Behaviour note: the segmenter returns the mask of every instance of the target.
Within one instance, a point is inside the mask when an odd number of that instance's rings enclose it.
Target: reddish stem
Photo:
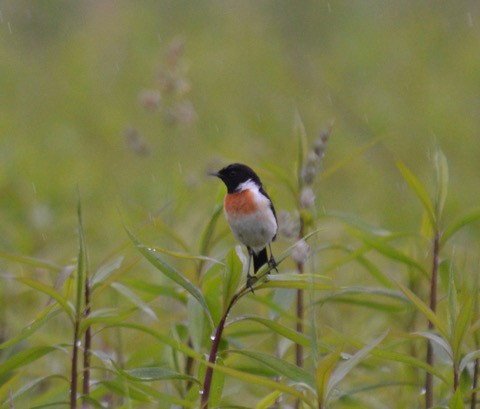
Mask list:
[[[440,235],[438,229],[435,232],[433,247],[433,254],[432,269],[430,295],[430,309],[434,312],[436,311],[437,301],[437,292],[438,270],[439,259],[440,241]],[[425,381],[425,406],[427,409],[433,406],[433,374],[427,371]],[[428,365],[433,366],[434,362],[433,348],[431,342],[428,340],[427,349],[427,355],[426,360]],[[434,329],[434,325],[430,320],[427,327],[430,331]]]

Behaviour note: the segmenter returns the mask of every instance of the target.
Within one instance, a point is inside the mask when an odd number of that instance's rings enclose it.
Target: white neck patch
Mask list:
[[[236,190],[237,191],[239,192],[242,191],[249,189],[253,190],[258,191],[259,189],[257,185],[252,179],[248,179],[247,181],[240,184],[238,186]]]

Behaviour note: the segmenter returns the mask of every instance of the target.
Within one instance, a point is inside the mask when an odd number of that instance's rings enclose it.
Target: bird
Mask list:
[[[253,290],[252,285],[253,279],[249,272],[252,258],[254,274],[266,263],[276,269],[277,264],[272,254],[271,243],[276,239],[278,228],[278,223],[274,205],[266,192],[260,179],[253,169],[243,163],[233,163],[216,172],[210,172],[210,175],[220,178],[227,187],[227,193],[224,199],[224,214],[234,236],[241,243],[246,246],[249,256],[247,272],[247,287]],[[267,245],[270,252],[270,260],[267,253]]]

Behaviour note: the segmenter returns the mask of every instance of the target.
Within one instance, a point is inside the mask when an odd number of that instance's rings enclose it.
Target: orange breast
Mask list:
[[[257,206],[254,200],[254,194],[248,189],[242,191],[226,195],[224,202],[224,206],[226,211],[231,214],[249,214],[257,210]]]

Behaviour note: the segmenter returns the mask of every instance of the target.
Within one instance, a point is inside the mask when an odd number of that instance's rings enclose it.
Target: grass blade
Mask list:
[[[408,169],[401,161],[397,161],[397,167],[402,175],[404,179],[409,186],[416,195],[421,202],[427,214],[432,226],[436,226],[436,215],[433,203],[425,187],[415,175],[415,174]]]
[[[343,379],[347,376],[349,372],[363,360],[375,347],[381,343],[388,333],[386,332],[378,337],[358,351],[350,358],[346,361],[339,364],[333,372],[328,382],[327,389],[327,399],[329,398],[332,392]]]
[[[309,385],[313,390],[315,387],[315,383],[313,378],[310,373],[299,367],[283,359],[263,353],[254,351],[240,350],[229,350],[230,353],[237,353],[248,357],[264,365],[272,370],[277,374],[293,382]]]
[[[57,302],[68,315],[72,322],[74,321],[75,311],[74,313],[73,308],[66,298],[53,288],[49,286],[34,280],[26,278],[20,277],[15,280],[21,283],[26,285],[51,297]]]
[[[24,340],[34,333],[51,319],[58,315],[62,311],[55,305],[50,305],[31,323],[27,326],[22,329],[19,334],[0,344],[0,350],[13,346]]]
[[[441,239],[441,244],[443,245],[455,234],[464,227],[476,221],[480,220],[480,208],[476,208],[460,218],[451,223],[449,227],[443,232]]]
[[[35,347],[31,347],[28,349],[17,353],[1,364],[0,369],[0,379],[2,378],[11,371],[23,366],[27,365],[35,361],[52,352],[57,350],[57,348],[52,346],[39,346]]]
[[[203,295],[199,289],[195,286],[177,270],[166,262],[162,258],[158,256],[157,252],[144,246],[132,233],[126,230],[132,241],[143,256],[153,265],[167,277],[178,284],[194,297],[201,305],[213,326],[212,317],[209,308]]]
[[[271,330],[281,336],[291,340],[295,343],[302,345],[306,347],[310,346],[310,341],[308,337],[303,334],[289,328],[273,320],[272,320],[257,316],[246,315],[237,318],[233,321],[228,324],[230,325],[236,322],[247,320],[257,322]]]
[[[331,375],[335,367],[338,363],[341,355],[341,350],[342,349],[338,348],[321,359],[316,369],[316,384],[318,401],[324,405],[326,400],[328,390],[328,386]]]
[[[449,336],[447,331],[442,320],[438,318],[438,316],[420,299],[409,289],[399,282],[394,280],[396,284],[399,288],[420,312],[439,330],[446,340]]]
[[[229,250],[227,255],[225,272],[223,280],[223,311],[227,308],[238,287],[238,285],[242,276],[243,266],[237,254],[236,248]]]

